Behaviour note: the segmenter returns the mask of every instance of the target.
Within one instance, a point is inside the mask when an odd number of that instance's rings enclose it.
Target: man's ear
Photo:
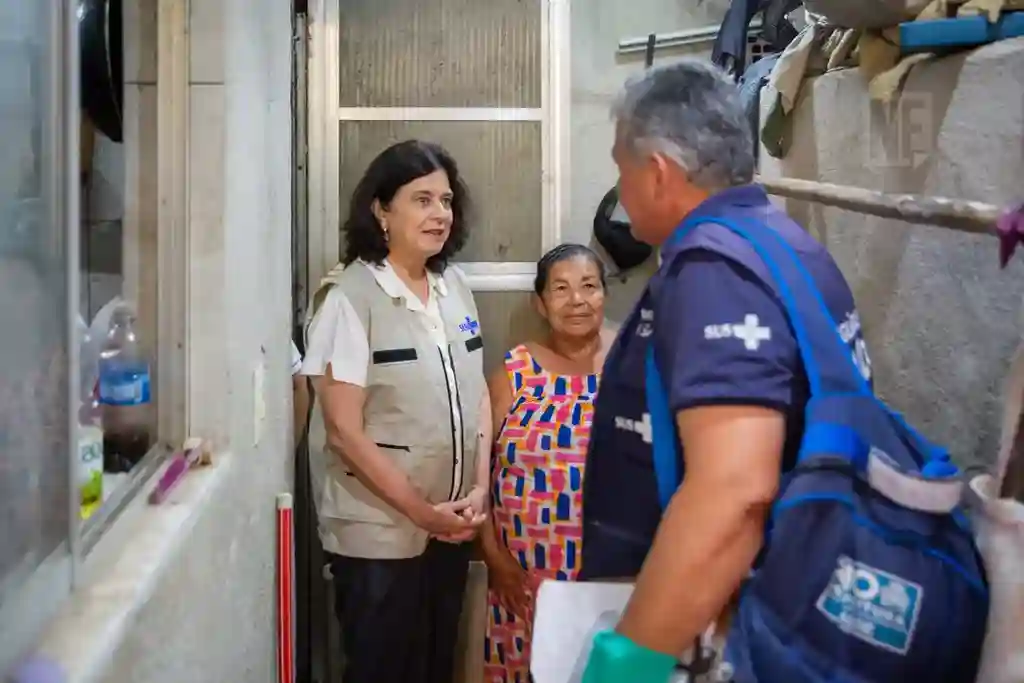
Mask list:
[[[670,174],[672,170],[673,163],[664,155],[660,153],[655,153],[651,155],[649,163],[652,176],[652,186],[654,197],[659,198],[665,193],[669,192],[670,182]]]

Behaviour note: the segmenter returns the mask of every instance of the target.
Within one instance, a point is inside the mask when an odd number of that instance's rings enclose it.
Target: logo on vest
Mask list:
[[[853,361],[865,381],[870,381],[872,373],[871,361],[867,349],[866,343],[863,337],[859,313],[854,311],[847,314],[843,321],[838,326],[837,331],[844,342],[850,346]]]
[[[459,331],[467,332],[475,336],[479,329],[479,325],[478,321],[470,318],[470,316],[466,316],[464,322],[459,325]]]
[[[759,317],[754,314],[747,314],[744,319],[743,323],[707,325],[704,329],[704,339],[713,340],[734,338],[743,341],[746,350],[754,351],[758,350],[762,342],[769,341],[771,337],[771,329],[760,325]]]
[[[640,321],[637,325],[636,330],[636,335],[642,338],[650,337],[653,333],[654,312],[650,309],[640,309]]]
[[[844,632],[877,647],[899,654],[906,654],[910,648],[924,595],[923,587],[894,575],[855,561],[845,556],[840,556],[828,585],[817,601],[816,608]]]
[[[633,432],[641,436],[642,440],[647,444],[651,444],[653,440],[653,436],[650,413],[644,413],[641,420],[636,420],[620,416],[615,416],[615,427],[621,430]]]

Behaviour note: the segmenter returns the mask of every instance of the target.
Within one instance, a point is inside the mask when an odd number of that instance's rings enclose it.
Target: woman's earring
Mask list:
[[[389,235],[386,223],[382,222],[381,223],[381,227],[383,234],[385,242],[389,242]]]

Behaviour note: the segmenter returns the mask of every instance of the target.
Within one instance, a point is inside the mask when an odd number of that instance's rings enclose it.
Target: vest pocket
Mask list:
[[[372,352],[372,363],[376,365],[384,365],[416,361],[418,357],[417,352],[415,348],[405,348],[403,349],[392,349],[376,350]]]
[[[365,487],[343,462],[339,461],[329,466],[324,487],[322,516],[340,520],[391,526],[398,524],[405,518]],[[403,465],[403,460],[409,457],[404,451],[389,451],[389,456],[399,459],[399,466]]]
[[[375,445],[379,448],[393,450],[397,450],[401,451],[410,452],[410,446],[397,445],[385,443],[375,442]]]

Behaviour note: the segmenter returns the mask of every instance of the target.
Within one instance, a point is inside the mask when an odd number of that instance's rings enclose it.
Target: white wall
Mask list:
[[[616,183],[616,171],[610,155],[615,129],[609,117],[609,108],[615,95],[629,76],[643,70],[644,54],[616,55],[619,40],[661,32],[671,32],[719,24],[729,4],[728,0],[706,0],[700,3],[681,0],[571,0],[571,97],[570,120],[571,140],[570,191],[571,213],[568,225],[563,227],[563,240],[585,243],[591,242],[593,217],[601,198]],[[653,260],[638,268],[627,278],[615,278],[610,284],[606,310],[608,317],[621,323],[637,298],[654,266]],[[710,58],[711,47],[710,43],[689,48],[657,51],[654,63],[669,61],[684,55]]]
[[[191,353],[206,357],[193,367],[192,383],[207,381],[214,398],[201,406],[222,408],[202,416],[197,405],[191,420],[195,434],[217,433],[233,454],[230,470],[199,516],[186,542],[134,622],[103,680],[113,683],[178,683],[185,681],[264,683],[275,679],[275,494],[291,490],[289,341],[290,319],[290,91],[291,23],[289,3],[272,0],[192,0],[191,139],[192,198],[191,225],[195,263],[192,304],[195,324],[212,326],[213,335],[200,335]],[[266,368],[266,420],[261,429],[255,423],[254,370],[263,363]]]

